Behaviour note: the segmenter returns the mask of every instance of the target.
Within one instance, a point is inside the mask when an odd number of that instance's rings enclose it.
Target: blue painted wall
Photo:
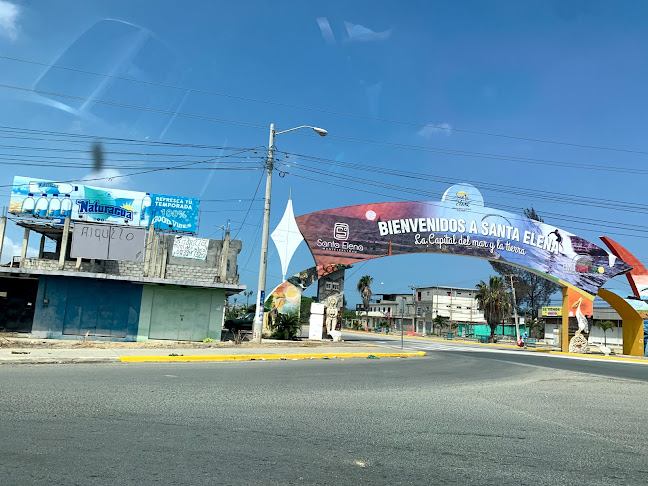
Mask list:
[[[85,335],[87,331],[90,336],[101,339],[136,341],[142,294],[142,286],[126,282],[85,278],[76,278],[56,276],[40,276],[32,329],[32,336],[39,338],[75,338]]]

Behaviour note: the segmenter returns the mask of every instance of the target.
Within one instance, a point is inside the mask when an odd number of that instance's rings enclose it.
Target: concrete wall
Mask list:
[[[222,326],[224,321],[225,293],[224,289],[213,289],[185,288],[177,286],[167,286],[143,285],[142,300],[137,341],[146,341],[152,338],[159,339],[203,341],[206,337],[220,342]]]
[[[76,339],[88,332],[97,339],[103,339],[132,341],[136,339],[142,292],[141,286],[127,282],[75,278],[56,276],[40,276],[35,306],[32,336],[38,338],[65,338]]]
[[[202,283],[213,283],[220,282],[219,265],[223,244],[223,240],[210,240],[206,260],[199,260],[172,256],[173,243],[176,235],[170,234],[156,234],[157,241],[153,246],[153,251],[149,273],[150,277]],[[76,259],[69,258],[69,246],[63,271],[77,271],[93,273],[102,273],[130,277],[144,277],[145,264],[129,261],[97,260],[93,263],[89,260],[82,260],[78,270]],[[230,240],[229,245],[226,283],[238,283],[238,268],[237,259],[242,247],[242,240]],[[27,269],[50,270],[58,270],[58,255],[54,253],[47,253],[41,258],[26,258],[22,266]]]
[[[623,337],[622,326],[618,326],[606,332],[607,342],[607,346],[612,346],[619,347],[623,345]],[[591,344],[596,345],[603,344],[604,340],[604,333],[599,327],[595,326],[590,330],[588,342]],[[553,324],[545,324],[545,340],[553,340],[553,328],[559,328],[560,326]]]

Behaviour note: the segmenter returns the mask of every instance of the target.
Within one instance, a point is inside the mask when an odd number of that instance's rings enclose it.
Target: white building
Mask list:
[[[475,298],[476,289],[439,286],[414,288],[411,293],[387,294],[376,294],[369,306],[369,328],[375,328],[383,321],[387,321],[399,330],[401,321],[407,330],[423,334],[429,334],[433,332],[433,321],[438,316],[446,318],[449,322],[482,324],[486,322],[482,312],[478,310]],[[402,314],[399,305],[400,301],[404,302]]]

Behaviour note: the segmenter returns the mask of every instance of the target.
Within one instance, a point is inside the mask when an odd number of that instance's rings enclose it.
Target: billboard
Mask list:
[[[75,258],[144,262],[146,227],[130,227],[92,223],[75,223],[70,252],[70,257]]]
[[[541,313],[542,317],[558,317],[562,316],[562,307],[542,307]]]
[[[376,203],[330,209],[296,217],[297,224],[313,255],[321,275],[331,264],[348,264],[391,255],[418,253],[438,253],[477,257],[509,264],[529,270],[566,286],[570,285],[594,295],[609,278],[628,272],[632,267],[619,258],[585,239],[553,226],[521,216],[485,206],[482,196],[476,188],[467,184],[458,184],[449,188],[440,201],[421,201]]]
[[[14,215],[49,219],[70,217],[74,220],[93,222],[104,222],[121,225],[148,227],[152,221],[156,229],[171,230],[194,233],[197,229],[199,206],[199,200],[195,198],[96,187],[67,182],[60,182],[16,176],[12,188],[9,212]]]

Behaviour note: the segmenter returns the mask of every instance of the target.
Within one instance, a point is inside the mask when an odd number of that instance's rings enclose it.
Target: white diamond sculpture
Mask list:
[[[293,255],[297,248],[304,239],[298,228],[293,212],[292,201],[290,198],[283,216],[279,224],[271,235],[271,237],[276,247],[280,257],[282,268],[283,280],[285,280],[288,266]]]

